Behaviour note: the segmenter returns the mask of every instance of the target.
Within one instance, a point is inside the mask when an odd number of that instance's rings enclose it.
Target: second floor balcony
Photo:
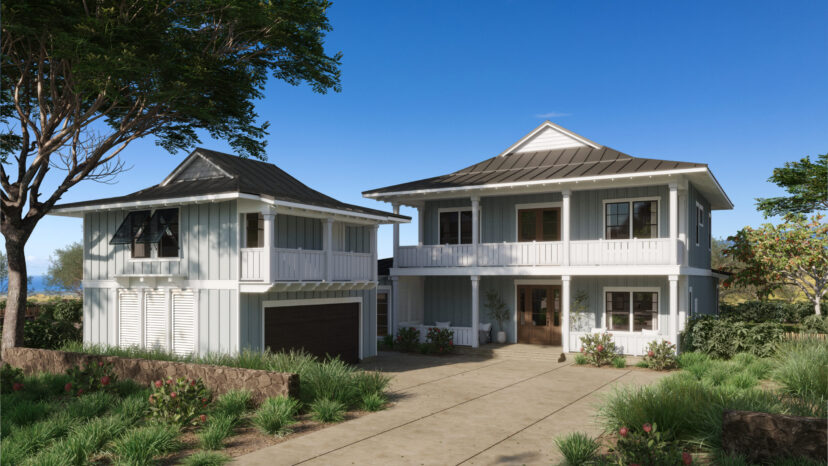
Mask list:
[[[311,250],[279,248],[241,248],[240,253],[240,276],[242,281],[284,282],[324,282],[351,281],[375,281],[374,253],[366,253],[337,251]]]

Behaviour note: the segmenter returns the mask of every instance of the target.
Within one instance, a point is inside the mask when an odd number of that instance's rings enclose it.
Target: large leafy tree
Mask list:
[[[259,121],[253,105],[270,77],[295,85],[307,82],[314,91],[340,90],[340,54],[326,54],[323,40],[330,29],[327,0],[128,0],[4,0],[1,5],[0,118],[7,128],[0,138],[0,213],[0,230],[4,236],[9,269],[9,291],[3,331],[3,348],[22,343],[23,316],[27,291],[24,247],[37,223],[71,187],[83,180],[109,179],[122,169],[119,153],[132,141],[149,136],[170,153],[193,147],[202,133],[227,141],[240,155],[263,158],[267,124]]]
[[[82,294],[81,284],[83,276],[83,245],[79,242],[75,242],[56,250],[51,258],[47,273],[46,281],[49,286],[56,287],[60,289],[73,292],[77,294]]]
[[[783,216],[787,214],[809,214],[816,211],[828,209],[828,154],[821,154],[813,162],[808,155],[799,161],[787,162],[783,167],[775,168],[772,175],[768,180],[785,189],[789,195],[777,197],[757,199],[757,209],[763,212],[766,217],[777,216]]]
[[[787,217],[784,223],[777,225],[765,224],[758,228],[745,227],[734,236],[728,238],[730,245],[724,252],[725,256],[733,259],[737,265],[732,269],[733,275],[725,282],[725,286],[754,286],[763,297],[785,285],[795,286],[800,289],[814,305],[816,314],[821,314],[821,299],[828,289],[828,223],[823,223],[821,215],[816,215],[809,220],[802,215]]]

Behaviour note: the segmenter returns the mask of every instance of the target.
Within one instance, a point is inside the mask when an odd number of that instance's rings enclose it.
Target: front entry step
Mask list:
[[[519,359],[526,360],[553,361],[557,362],[562,352],[562,346],[557,346],[537,345],[516,343],[518,344],[490,344],[482,345],[478,348],[466,347],[457,347],[457,353],[460,354],[492,358]]]

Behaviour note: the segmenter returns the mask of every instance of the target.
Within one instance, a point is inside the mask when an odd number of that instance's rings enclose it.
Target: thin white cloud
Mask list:
[[[536,114],[535,116],[538,118],[549,118],[564,117],[572,115],[570,113],[556,112],[547,112],[549,113]]]

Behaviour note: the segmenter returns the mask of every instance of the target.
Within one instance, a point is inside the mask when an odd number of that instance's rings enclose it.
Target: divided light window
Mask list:
[[[377,336],[385,336],[389,335],[388,330],[388,314],[389,304],[388,293],[384,292],[377,293]]]
[[[472,244],[472,212],[470,208],[466,210],[442,211],[439,215],[439,244]]]
[[[130,244],[132,258],[175,258],[179,256],[179,212],[177,208],[161,209],[152,212],[148,210],[130,212],[119,227],[112,239],[109,244]]]
[[[645,330],[654,331],[658,329],[658,292],[644,291],[613,291],[606,293],[606,321],[607,330],[635,332]]]
[[[654,238],[658,238],[658,200],[643,200],[641,201],[632,201],[610,202],[605,204],[605,239]]]
[[[524,209],[518,210],[518,242],[541,241],[560,241],[560,208],[537,208],[535,209]]]

